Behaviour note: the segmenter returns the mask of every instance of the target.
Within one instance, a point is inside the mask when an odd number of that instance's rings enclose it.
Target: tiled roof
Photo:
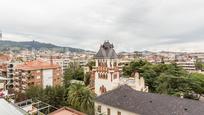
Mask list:
[[[47,69],[52,69],[60,67],[58,66],[60,65],[52,64],[51,64],[47,62],[39,60],[35,60],[33,61],[29,61],[22,64],[17,65],[16,68],[17,69],[28,70],[32,70]]]
[[[96,98],[96,102],[102,103],[106,105],[107,105],[121,109],[135,113],[143,115],[204,115],[204,103],[199,101],[186,99],[182,99],[177,97],[164,95],[160,95],[158,94],[141,92],[137,91],[126,85],[125,85],[118,87],[118,88],[108,92]]]
[[[7,70],[7,64],[0,64],[0,71],[2,71],[6,72]]]
[[[47,115],[86,115],[86,114],[73,109],[67,107],[63,107],[63,108],[57,110]]]
[[[8,55],[0,54],[0,62],[3,62],[11,60],[11,57]]]
[[[118,58],[118,57],[114,49],[113,50],[114,47],[112,43],[111,45],[109,41],[105,41],[107,42],[104,42],[103,46],[102,44],[98,52],[95,56],[96,59],[114,59]]]

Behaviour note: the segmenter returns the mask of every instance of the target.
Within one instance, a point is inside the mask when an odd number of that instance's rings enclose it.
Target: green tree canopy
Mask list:
[[[39,100],[47,103],[55,107],[59,107],[66,106],[67,104],[66,99],[67,101],[67,94],[66,96],[67,90],[62,86],[50,87],[46,87],[44,90],[43,88],[36,86],[32,86],[34,87],[31,87],[27,89],[26,88],[26,93],[25,93],[27,97],[27,98],[35,100]]]
[[[203,74],[193,73],[192,74],[186,71],[174,63],[170,64],[162,64],[164,63],[158,64],[152,64],[147,62],[143,60],[138,60],[140,61],[134,61],[132,62],[128,65],[123,68],[123,72],[125,76],[131,76],[132,73],[136,71],[137,71],[141,74],[140,75],[144,77],[146,85],[150,86],[149,87],[149,91],[151,92],[164,94],[180,96],[182,95],[187,98],[189,98],[198,99],[199,97],[194,96],[197,95],[201,96],[200,95],[204,94],[204,76]]]
[[[89,88],[84,86],[85,85],[77,84],[72,84],[69,88],[69,93],[68,91],[69,98],[68,103],[73,107],[76,109],[86,113],[90,115],[92,115],[94,112],[94,101],[95,95]]]
[[[197,59],[195,63],[195,66],[197,70],[202,70],[203,68],[203,63],[201,59]]]
[[[68,84],[69,86],[70,80],[74,79],[75,80],[79,80],[84,81],[84,72],[83,68],[79,66],[79,64],[75,62],[70,62],[68,67],[65,71],[64,78],[64,84],[67,88]]]
[[[88,66],[91,71],[95,65],[95,61],[90,61],[87,63],[87,67]]]

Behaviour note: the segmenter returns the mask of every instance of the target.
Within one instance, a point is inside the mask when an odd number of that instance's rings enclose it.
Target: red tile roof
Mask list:
[[[67,107],[63,107],[63,108],[57,110],[47,115],[86,115],[86,114],[73,109]]]
[[[3,72],[7,71],[7,64],[0,64],[0,71],[5,71]]]
[[[49,69],[53,69],[61,67],[60,66],[56,64],[51,64],[47,62],[39,60],[35,60],[33,61],[29,61],[22,64],[17,65],[16,68],[16,69],[29,70],[34,70]]]
[[[8,55],[0,54],[0,62],[3,62],[11,60],[11,57]]]

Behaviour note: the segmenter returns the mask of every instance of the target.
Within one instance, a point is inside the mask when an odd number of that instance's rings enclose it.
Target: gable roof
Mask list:
[[[71,108],[66,107],[62,107],[64,108],[61,108],[49,114],[50,115],[86,115],[86,114],[78,111]]]
[[[95,59],[114,59],[118,58],[118,57],[114,49],[113,50],[114,47],[112,43],[111,45],[109,41],[105,41],[103,45],[102,44],[99,50],[95,56]]]
[[[204,113],[204,103],[198,101],[186,99],[182,99],[177,97],[164,95],[160,95],[158,94],[141,92],[137,91],[126,85],[125,85],[118,87],[118,88],[108,92],[107,93],[100,96],[96,97],[96,102],[97,102],[114,107],[125,110],[131,112],[144,115],[203,115]]]

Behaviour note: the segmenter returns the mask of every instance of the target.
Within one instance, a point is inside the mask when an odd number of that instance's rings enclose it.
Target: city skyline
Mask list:
[[[160,50],[173,51],[202,51],[204,50],[203,46],[204,42],[203,38],[204,34],[202,32],[204,15],[202,13],[204,1],[199,0],[193,1],[177,0],[167,1],[159,0],[153,1],[149,0],[145,1],[123,1],[105,0],[87,1],[85,2],[81,0],[73,1],[63,1],[59,2],[54,0],[52,1],[28,1],[24,0],[18,1],[12,1],[9,0],[5,1],[0,1],[0,6],[2,10],[0,10],[1,17],[0,24],[0,28],[3,32],[3,40],[24,41],[29,41],[33,40],[50,43],[61,46],[70,46],[94,51],[103,41],[108,40],[112,43],[114,43],[116,51],[126,51],[145,50],[156,51]]]

